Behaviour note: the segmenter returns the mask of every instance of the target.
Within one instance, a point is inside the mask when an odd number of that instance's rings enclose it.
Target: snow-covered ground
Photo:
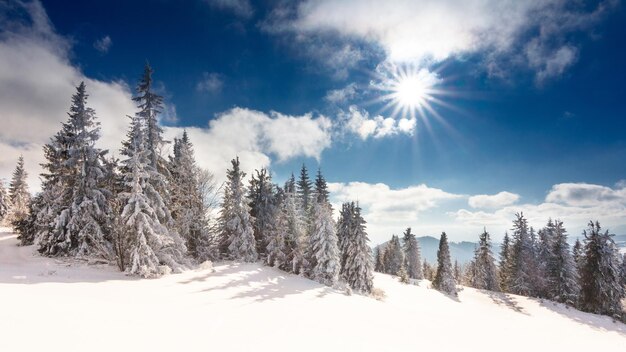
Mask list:
[[[311,281],[259,265],[225,263],[217,264],[214,269],[199,269],[152,280],[127,277],[111,267],[98,267],[76,262],[70,263],[33,255],[34,247],[16,247],[16,236],[5,231],[0,236],[0,351],[311,351],[423,351],[436,349],[440,351],[541,351],[549,348],[564,351],[618,351],[626,348],[626,325],[614,322],[609,318],[580,312],[557,304],[516,296],[484,292],[465,287],[456,300],[429,288],[425,281],[421,286],[404,285],[388,275],[376,275],[375,285],[387,292],[384,301],[358,295],[349,296]]]

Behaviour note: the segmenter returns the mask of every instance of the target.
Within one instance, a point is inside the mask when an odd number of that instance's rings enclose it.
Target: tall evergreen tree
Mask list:
[[[384,273],[385,271],[384,264],[385,246],[378,246],[374,248],[375,265],[375,269],[373,269],[377,272]]]
[[[399,236],[393,235],[391,239],[387,244],[385,254],[385,263],[386,273],[393,275],[397,275],[401,268],[405,260],[404,253],[400,241]]]
[[[267,265],[286,270],[290,270],[291,268],[288,258],[289,250],[287,246],[287,239],[289,235],[289,222],[288,222],[285,196],[285,192],[279,188],[273,199],[274,207],[274,211],[272,215],[272,219],[267,238],[266,257],[266,261]]]
[[[186,242],[186,246],[189,253],[195,258],[199,258],[199,251],[198,247],[202,245],[204,238],[208,236],[207,231],[208,226],[206,216],[204,212],[203,200],[200,188],[198,177],[199,169],[196,164],[192,145],[186,131],[184,131],[181,139],[175,139],[174,144],[174,155],[171,159],[169,165],[170,173],[170,208],[178,233]]]
[[[255,170],[256,175],[252,175],[248,189],[248,194],[250,210],[250,214],[254,217],[254,235],[256,243],[257,251],[261,256],[265,256],[268,237],[271,230],[275,209],[274,198],[274,187],[271,181],[271,177],[266,168],[259,170]]]
[[[621,276],[619,264],[618,252],[612,237],[608,231],[602,232],[599,222],[590,222],[587,230],[583,232],[585,239],[585,260],[580,272],[581,282],[580,308],[584,311],[611,316],[617,319],[622,319],[624,315],[622,304],[622,300],[626,295],[624,286],[621,283]]]
[[[238,158],[231,160],[232,168],[227,171],[227,181],[225,185],[223,202],[220,220],[222,236],[226,239],[228,246],[228,257],[235,260],[241,260],[247,262],[252,262],[256,261],[258,256],[254,237],[253,220],[249,213],[249,207],[245,200],[243,181],[245,174],[240,168],[240,163]]]
[[[572,250],[572,254],[575,264],[576,264],[577,272],[580,273],[584,262],[584,254],[582,245],[581,241],[577,238],[574,245]]]
[[[500,286],[503,292],[510,292],[509,287],[510,280],[511,276],[511,251],[512,249],[508,232],[505,233],[501,247],[500,255],[499,272],[499,276]]]
[[[338,280],[340,268],[340,256],[336,231],[336,225],[332,215],[332,209],[329,203],[325,202],[323,198],[318,198],[322,202],[314,202],[312,212],[312,228],[309,246],[311,253],[309,259],[311,270],[311,277],[315,280],[326,285],[331,286],[335,285]]]
[[[423,279],[423,276],[421,260],[419,243],[417,240],[415,235],[411,232],[411,228],[407,228],[403,235],[403,247],[408,277],[412,279]]]
[[[440,239],[437,255],[438,265],[435,277],[432,283],[434,288],[445,293],[456,296],[457,295],[456,284],[452,266],[446,232],[443,232]]]
[[[162,128],[158,125],[158,115],[163,111],[163,97],[155,93],[153,89],[153,80],[152,76],[154,72],[147,62],[144,67],[144,71],[136,88],[137,95],[132,98],[137,104],[140,111],[136,113],[145,129],[145,148],[148,154],[148,158],[151,167],[160,172],[165,168],[165,162],[162,158],[160,153],[165,142],[162,136],[163,132]]]
[[[365,227],[366,223],[361,214],[361,208],[353,203],[349,207],[351,211],[351,229],[348,236],[345,240],[344,249],[346,256],[345,266],[342,271],[344,279],[353,290],[363,293],[370,293],[373,288],[373,261],[371,249],[368,244],[369,240]]]
[[[500,291],[495,263],[491,248],[491,243],[489,234],[485,229],[480,236],[478,247],[475,252],[475,256],[473,262],[473,272],[471,284],[475,288],[493,291]]]
[[[61,141],[55,145],[62,149],[55,152],[63,154],[61,167],[57,169],[57,184],[48,186],[63,187],[60,191],[61,204],[57,207],[53,227],[40,243],[39,251],[48,255],[94,255],[109,258],[112,254],[109,217],[109,200],[112,196],[110,191],[104,187],[103,182],[106,171],[102,161],[108,151],[97,148],[96,143],[100,136],[100,125],[93,109],[87,106],[86,86],[82,81],[73,96],[68,119],[57,136]]]
[[[548,267],[554,259],[555,253],[554,254],[555,230],[555,222],[549,219],[546,226],[538,232],[539,238],[537,245],[537,267],[540,275],[538,275],[535,285],[537,294],[542,297],[547,297],[548,295],[549,286]]]
[[[553,247],[551,251],[551,255],[547,265],[547,292],[549,298],[572,306],[576,304],[580,289],[578,282],[579,278],[575,262],[570,252],[569,245],[567,242],[567,235],[562,222],[558,220],[552,223],[554,237],[552,243]]]
[[[318,169],[315,181],[315,186],[314,195],[317,202],[321,204],[324,203],[330,203],[329,198],[329,193],[327,183],[321,172],[321,169]]]
[[[121,247],[126,249],[126,253],[117,253],[129,258],[125,261],[130,264],[129,273],[147,277],[154,277],[166,273],[170,270],[180,270],[185,264],[184,254],[186,250],[184,241],[175,230],[171,230],[173,219],[160,194],[153,185],[156,182],[165,182],[164,177],[153,167],[149,160],[150,152],[144,148],[145,141],[141,121],[138,117],[132,117],[128,137],[121,154],[127,157],[122,162],[123,191],[120,195],[122,210],[118,223],[123,224],[125,237],[121,240],[127,244]]]
[[[4,219],[9,212],[10,204],[10,200],[5,188],[3,184],[3,182],[0,178],[0,222],[1,224]]]
[[[517,213],[516,218],[513,222],[513,240],[510,258],[511,262],[511,271],[507,287],[511,293],[522,295],[529,296],[534,294],[533,270],[535,266],[533,254],[533,244],[530,235],[529,229],[526,218],[521,213]]]
[[[337,223],[337,227],[338,245],[340,252],[340,265],[341,263],[340,275],[343,276],[345,271],[347,258],[348,254],[346,246],[353,230],[354,224],[353,213],[354,203],[349,203],[347,202],[342,204],[342,208],[339,214],[339,218]]]
[[[297,183],[297,193],[300,204],[303,214],[307,215],[310,209],[312,194],[312,184],[310,180],[306,166],[303,164],[300,172],[300,176]]]
[[[27,173],[24,166],[24,160],[23,156],[19,156],[15,170],[13,172],[11,181],[9,185],[9,199],[11,206],[7,217],[9,223],[13,226],[24,219],[28,216],[30,199],[30,193],[28,189],[27,178]]]

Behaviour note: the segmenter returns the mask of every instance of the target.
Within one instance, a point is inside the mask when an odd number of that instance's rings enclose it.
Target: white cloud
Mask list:
[[[390,117],[386,118],[380,115],[370,117],[368,112],[353,105],[348,108],[348,111],[340,111],[339,118],[344,125],[344,131],[356,134],[364,141],[370,137],[375,138],[381,138],[399,134],[413,135],[416,125],[416,118],[401,118],[397,120]]]
[[[625,228],[626,222],[626,188],[611,188],[599,185],[579,183],[579,184],[555,184],[546,197],[544,202],[537,204],[525,204],[504,206],[492,211],[473,211],[461,209],[447,213],[460,224],[478,229],[483,226],[487,226],[499,239],[504,232],[511,227],[511,221],[515,213],[522,212],[528,219],[530,224],[536,228],[540,228],[544,226],[548,218],[559,219],[563,221],[570,234],[578,237],[589,221],[599,220],[605,229]]]
[[[247,19],[253,16],[254,10],[249,0],[205,0],[210,6],[220,10],[229,11],[239,17]]]
[[[344,88],[332,90],[328,91],[324,99],[329,102],[336,104],[340,104],[345,103],[350,100],[354,98],[357,94],[357,88],[355,83],[351,83],[344,87]]]
[[[212,73],[204,72],[202,79],[198,82],[196,86],[196,90],[200,92],[218,93],[222,90],[224,83],[221,75],[217,73]]]
[[[112,45],[112,41],[110,37],[110,36],[107,35],[95,41],[93,45],[95,49],[99,51],[101,53],[107,53]]]
[[[626,205],[626,188],[619,184],[615,189],[608,187],[599,185],[582,183],[563,183],[554,185],[546,197],[546,202],[557,203],[567,205],[585,207],[591,207],[609,203],[620,203]]]
[[[504,191],[498,193],[494,195],[477,195],[469,197],[468,204],[473,208],[499,208],[505,206],[510,205],[516,202],[520,197],[520,195]]]
[[[465,54],[488,53],[490,58],[487,62],[492,72],[498,64],[496,59],[502,56],[518,58],[507,62],[523,60],[527,66],[536,70],[538,81],[558,75],[575,61],[577,49],[573,44],[566,45],[566,34],[588,30],[616,4],[617,0],[605,0],[592,10],[566,0],[392,0],[382,2],[375,0],[307,0],[288,9],[275,11],[269,26],[276,33],[296,32],[301,36],[341,37],[347,42],[359,40],[371,43],[382,48],[390,61],[419,62],[426,64]],[[524,47],[529,40],[532,45]]]
[[[383,183],[372,184],[361,182],[352,182],[348,183],[328,183],[335,209],[340,209],[340,202],[357,201],[363,209],[363,214],[368,224],[368,232],[373,243],[378,243],[386,240],[394,233],[398,233],[408,226],[418,223],[423,231],[442,231],[441,224],[434,224],[421,216],[424,212],[438,207],[448,201],[461,198],[463,196],[446,192],[440,189],[429,187],[423,184],[404,188],[394,189]]]

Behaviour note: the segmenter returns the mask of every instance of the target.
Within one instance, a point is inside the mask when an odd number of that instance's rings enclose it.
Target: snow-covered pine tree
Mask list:
[[[10,206],[10,200],[5,188],[2,180],[0,178],[0,224],[1,224],[8,213]]]
[[[258,256],[254,236],[253,219],[250,215],[243,184],[243,180],[245,174],[240,168],[240,163],[238,157],[231,161],[232,168],[227,171],[227,180],[225,184],[223,203],[220,218],[222,238],[227,239],[228,248],[227,257],[234,260],[240,260],[246,262],[253,262],[257,260]]]
[[[384,273],[385,271],[384,264],[385,246],[382,246],[378,245],[380,246],[375,247],[374,251],[375,263],[375,269],[373,269],[377,272]]]
[[[329,286],[335,285],[338,280],[340,268],[340,255],[338,245],[338,239],[336,233],[336,225],[332,215],[332,209],[329,203],[322,198],[322,202],[314,201],[312,208],[312,219],[310,241],[309,245],[310,251],[310,271],[312,279]]]
[[[574,261],[576,265],[577,272],[580,273],[584,262],[584,254],[582,245],[581,241],[577,238],[574,245],[572,250],[572,254]]]
[[[552,233],[554,236],[551,241],[553,246],[550,251],[550,255],[545,272],[547,275],[547,294],[548,298],[573,306],[577,302],[580,289],[578,281],[579,277],[577,271],[576,265],[570,251],[566,232],[561,221],[557,220],[552,223]]]
[[[399,281],[402,283],[406,284],[410,283],[410,281],[408,273],[405,265],[403,264],[401,267],[401,268],[398,273]]]
[[[170,187],[170,207],[173,219],[176,225],[176,229],[182,238],[185,239],[187,249],[190,255],[195,258],[199,258],[198,248],[203,240],[207,235],[207,220],[204,212],[203,201],[200,187],[198,177],[200,171],[196,164],[194,155],[193,146],[186,131],[184,130],[182,138],[174,140],[174,154],[169,163]]]
[[[503,292],[510,292],[509,286],[511,275],[511,251],[512,249],[508,233],[506,231],[501,245],[500,258],[499,268],[498,268],[500,287]]]
[[[144,128],[145,147],[151,167],[159,172],[163,173],[166,168],[166,163],[161,154],[161,150],[165,143],[162,136],[163,132],[162,128],[158,125],[158,115],[163,111],[163,97],[155,93],[153,89],[153,80],[152,75],[154,71],[147,62],[144,67],[144,71],[136,88],[137,95],[132,98],[137,104],[140,111],[135,114],[142,120],[141,122]]]
[[[29,205],[29,211],[28,216],[21,220],[14,223],[14,231],[18,234],[17,239],[19,240],[19,244],[23,246],[35,244],[34,243],[37,232],[37,216],[42,206],[42,194],[40,193],[31,198]]]
[[[311,203],[312,195],[312,184],[308,175],[308,171],[305,165],[303,164],[300,172],[300,176],[297,182],[296,186],[297,191],[296,191],[300,205],[302,211],[305,216],[309,213]]]
[[[373,286],[373,260],[365,225],[367,225],[361,214],[361,208],[353,203],[351,203],[350,208],[351,212],[352,224],[350,234],[345,240],[346,261],[343,276],[345,280],[352,289],[358,292],[365,293],[371,293]]]
[[[475,252],[475,256],[473,262],[473,273],[471,283],[472,287],[485,290],[496,291],[500,290],[495,262],[491,248],[490,234],[485,229],[479,238],[479,245]]]
[[[29,212],[29,207],[31,195],[28,189],[27,178],[28,176],[24,166],[24,158],[20,155],[15,169],[12,175],[11,181],[9,185],[9,198],[11,206],[7,217],[8,223],[14,226],[27,217]]]
[[[452,266],[446,232],[443,232],[440,239],[437,255],[438,265],[435,277],[432,283],[434,288],[447,294],[457,296],[456,283]]]
[[[178,270],[184,267],[186,261],[184,255],[186,251],[184,241],[176,231],[165,225],[173,222],[171,215],[160,194],[153,186],[154,182],[165,182],[164,177],[152,167],[149,158],[150,152],[144,148],[145,140],[143,134],[142,121],[139,116],[131,117],[131,124],[128,134],[128,140],[123,143],[124,147],[120,153],[127,158],[122,161],[121,174],[123,182],[122,186],[123,192],[119,194],[122,211],[118,223],[123,225],[125,230],[121,233],[126,237],[119,239],[126,244],[117,243],[128,252],[118,254],[129,258],[125,261],[130,265],[127,269],[129,273],[146,277],[155,277],[166,273],[171,270]]]
[[[285,193],[279,186],[273,200],[274,206],[274,211],[272,215],[271,223],[267,237],[266,257],[265,260],[267,265],[285,270],[291,270],[291,266],[288,257],[289,252],[286,241],[289,235],[289,225],[287,217],[287,213],[285,197]]]
[[[624,287],[621,282],[621,273],[617,247],[608,231],[602,233],[599,222],[589,222],[588,229],[583,232],[585,239],[585,258],[580,275],[581,284],[580,299],[580,308],[584,311],[611,316],[616,319],[623,319],[624,313],[621,300],[626,296]]]
[[[321,172],[319,167],[318,170],[315,181],[314,197],[318,203],[330,203],[329,197],[329,193],[327,183]]]
[[[273,222],[274,213],[276,212],[274,202],[274,186],[271,181],[271,176],[266,168],[259,170],[255,170],[256,175],[252,174],[248,189],[248,194],[250,210],[250,214],[254,217],[254,234],[257,251],[261,257],[265,257],[268,238]]]
[[[398,236],[392,235],[391,240],[387,244],[385,255],[385,263],[386,273],[393,275],[397,275],[401,267],[405,260],[403,250]]]
[[[423,270],[424,278],[432,282],[434,279],[434,269],[432,265],[425,260],[424,259],[423,266]]]
[[[509,280],[506,286],[512,293],[521,295],[530,296],[534,294],[535,283],[532,281],[533,277],[533,272],[535,265],[533,254],[533,244],[530,236],[529,229],[526,218],[523,215],[523,213],[517,213],[516,218],[513,222],[513,238],[511,248],[510,258],[511,270]]]
[[[353,211],[352,206],[355,204],[346,202],[342,204],[342,208],[339,214],[339,218],[337,223],[337,227],[338,245],[340,252],[340,261],[341,267],[340,272],[340,276],[343,277],[345,271],[347,258],[348,254],[346,246],[347,246],[348,240],[352,234],[351,232],[353,228]]]
[[[549,283],[548,269],[549,263],[553,261],[554,253],[553,254],[555,237],[555,222],[550,218],[544,228],[538,231],[538,239],[536,252],[537,254],[537,267],[539,274],[536,283],[536,293],[541,297],[548,297]]]
[[[462,270],[460,265],[458,262],[458,260],[455,260],[454,263],[453,270],[454,278],[457,283],[460,283],[462,278]]]
[[[403,237],[403,247],[408,277],[411,279],[423,279],[423,276],[421,260],[419,243],[417,240],[415,235],[411,232],[411,228],[410,227],[405,230]]]
[[[622,263],[621,267],[622,279],[622,284],[626,289],[626,254],[625,252],[622,256]]]

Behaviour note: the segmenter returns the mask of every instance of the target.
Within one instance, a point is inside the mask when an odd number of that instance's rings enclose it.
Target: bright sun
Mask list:
[[[411,75],[413,76],[403,77],[398,81],[397,81],[394,88],[394,98],[401,106],[409,108],[416,108],[423,104],[428,93],[426,84],[416,75]]]
[[[441,82],[441,80],[436,72],[432,72],[427,69],[414,66],[401,66],[389,64],[378,69],[375,75],[376,79],[371,83],[373,87],[382,92],[380,96],[374,100],[384,102],[385,104],[382,110],[391,110],[391,117],[395,118],[399,117],[407,119],[414,119],[418,117],[425,119],[427,114],[440,118],[433,108],[433,104],[444,105],[442,101],[435,96],[446,93],[440,89],[436,88]]]

